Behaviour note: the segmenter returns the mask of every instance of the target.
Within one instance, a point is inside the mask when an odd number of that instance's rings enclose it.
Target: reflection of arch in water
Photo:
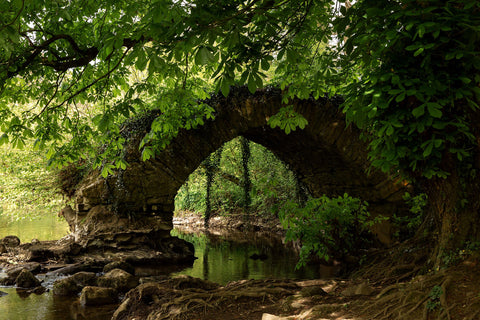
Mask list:
[[[351,126],[346,126],[344,115],[338,108],[338,100],[317,99],[295,100],[291,103],[297,112],[301,114],[308,120],[308,124],[304,130],[298,130],[286,135],[282,130],[270,128],[267,124],[268,119],[282,107],[280,91],[271,89],[258,92],[252,95],[244,88],[235,88],[228,97],[216,96],[206,102],[216,109],[215,120],[207,121],[204,126],[194,130],[181,130],[178,135],[161,154],[146,162],[142,162],[138,147],[141,135],[148,131],[152,119],[141,119],[133,126],[143,126],[138,137],[130,140],[127,148],[126,159],[130,164],[127,169],[110,177],[105,181],[100,178],[87,179],[77,193],[77,211],[87,211],[97,205],[108,205],[120,214],[124,213],[137,216],[155,216],[161,219],[166,233],[171,229],[175,194],[187,178],[201,163],[210,154],[216,150],[224,143],[241,135],[268,148],[291,168],[308,188],[313,197],[325,194],[332,196],[342,195],[346,193],[369,202],[371,211],[393,213],[402,201],[403,185],[397,184],[380,171],[372,170],[368,174],[367,144],[359,139],[359,131]]]

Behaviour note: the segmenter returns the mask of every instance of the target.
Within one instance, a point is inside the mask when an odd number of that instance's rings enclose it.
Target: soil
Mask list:
[[[391,284],[370,282],[364,278],[297,281],[289,280],[244,280],[230,283],[223,287],[198,279],[184,276],[179,278],[144,284],[129,292],[126,297],[122,312],[118,312],[114,320],[139,319],[185,319],[196,320],[214,319],[247,320],[253,319],[276,320],[294,319],[325,320],[413,319],[417,320],[450,319],[469,320],[480,319],[480,270],[478,261],[468,260],[456,266],[436,272],[417,276],[408,281]]]

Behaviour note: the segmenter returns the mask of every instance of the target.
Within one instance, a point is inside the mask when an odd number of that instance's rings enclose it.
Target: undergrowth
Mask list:
[[[4,145],[0,147],[0,215],[9,216],[18,220],[28,218],[34,218],[46,214],[58,212],[63,203],[62,196],[58,193],[57,172],[47,169],[45,157],[41,153],[34,151],[29,147],[22,149],[13,149],[9,146]]]

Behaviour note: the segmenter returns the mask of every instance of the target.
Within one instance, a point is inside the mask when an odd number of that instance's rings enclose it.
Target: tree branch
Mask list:
[[[11,22],[1,26],[0,28],[0,32],[1,31],[7,27],[13,25],[17,20],[20,16],[24,9],[25,1],[26,0],[22,0],[22,5],[19,11]]]

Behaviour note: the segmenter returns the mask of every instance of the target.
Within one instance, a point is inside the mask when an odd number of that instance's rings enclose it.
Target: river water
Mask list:
[[[321,273],[319,267],[311,267],[295,270],[297,259],[295,252],[282,244],[281,239],[268,234],[231,232],[224,234],[216,233],[206,234],[174,229],[171,233],[194,244],[196,260],[193,265],[179,272],[169,274],[173,276],[183,274],[208,280],[222,284],[232,281],[243,279],[287,278],[294,279],[312,279],[326,277],[330,274]],[[0,297],[0,320],[77,320],[81,319],[96,320],[108,320],[117,306],[113,305],[100,308],[86,308],[81,306],[76,298],[57,297],[48,292],[39,295],[35,294],[25,294],[14,288],[0,287],[0,291],[8,294]],[[0,217],[0,238],[12,234],[19,236],[23,242],[36,238],[40,240],[51,240],[61,238],[66,232],[66,224],[54,218],[43,221],[49,230],[45,235],[41,230],[46,227],[39,226],[35,220],[32,225],[36,225],[34,229],[27,227],[31,222],[25,221],[26,227],[22,227],[22,222],[8,223]],[[145,274],[166,275],[165,269],[152,266],[135,269],[137,274]],[[28,230],[35,230],[34,235]]]

